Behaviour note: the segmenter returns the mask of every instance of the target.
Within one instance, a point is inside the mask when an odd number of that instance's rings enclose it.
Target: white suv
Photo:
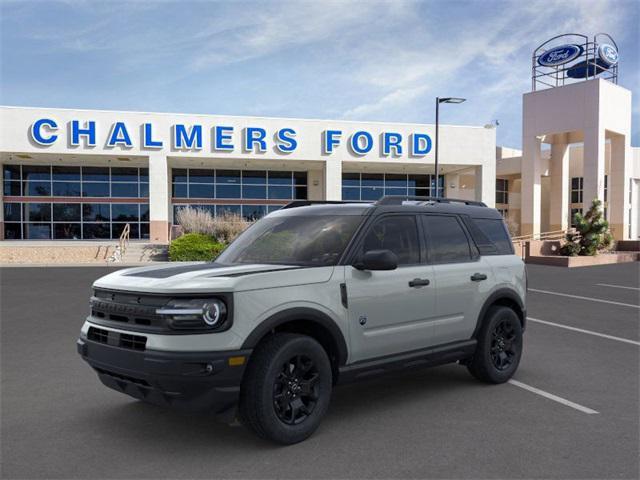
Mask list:
[[[95,281],[90,313],[77,340],[78,350],[106,386],[151,403],[212,410],[227,420],[237,417],[259,435],[284,444],[299,442],[313,433],[328,409],[332,388],[338,383],[409,367],[459,362],[481,381],[503,383],[515,373],[521,356],[526,315],[525,302],[526,283],[524,263],[515,253],[500,213],[477,202],[425,198],[387,197],[373,204],[295,202],[255,223],[227,248],[214,263],[188,263],[124,269]]]

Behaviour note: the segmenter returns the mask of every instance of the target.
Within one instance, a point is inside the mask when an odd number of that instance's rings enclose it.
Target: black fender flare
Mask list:
[[[515,290],[508,288],[501,288],[491,293],[484,303],[479,313],[475,329],[471,338],[476,338],[484,318],[488,310],[492,305],[501,300],[506,299],[513,302],[518,305],[520,312],[516,312],[520,318],[522,326],[522,330],[524,331],[526,324],[526,308],[519,294]]]
[[[334,343],[337,350],[337,358],[339,367],[347,362],[348,354],[347,343],[341,330],[333,319],[323,312],[307,307],[295,307],[277,312],[263,321],[251,332],[242,345],[242,349],[254,349],[263,337],[276,328],[289,322],[298,321],[304,321],[313,323],[321,327],[329,333]]]

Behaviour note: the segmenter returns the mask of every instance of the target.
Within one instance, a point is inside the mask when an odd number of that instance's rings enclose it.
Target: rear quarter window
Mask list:
[[[497,250],[495,254],[500,255],[508,255],[514,253],[512,243],[505,225],[502,219],[487,219],[475,218],[472,220],[479,229],[495,246]]]

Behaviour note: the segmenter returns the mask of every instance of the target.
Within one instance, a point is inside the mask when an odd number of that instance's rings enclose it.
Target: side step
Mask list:
[[[340,367],[338,383],[346,383],[409,368],[418,367],[436,366],[465,359],[471,356],[475,351],[478,342],[474,339],[451,343],[410,352],[367,360]]]

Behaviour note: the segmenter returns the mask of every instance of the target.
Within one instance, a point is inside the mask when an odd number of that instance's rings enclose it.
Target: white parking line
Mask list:
[[[619,285],[607,284],[601,283],[597,283],[596,286],[602,286],[614,288],[626,289],[640,291],[640,288],[636,287],[623,286]]]
[[[613,336],[592,331],[578,328],[556,323],[551,322],[529,317],[527,317],[527,320],[530,321],[566,329],[569,330],[587,334],[592,335],[611,340],[627,343],[635,345],[640,346],[640,342],[631,340],[625,338]]]
[[[611,304],[628,307],[640,309],[640,305],[629,304],[602,299],[586,297],[582,296],[568,294],[549,291],[529,288],[528,291],[546,294],[566,297],[596,302]]]
[[[598,414],[599,412],[589,408],[573,402],[539,389],[512,379],[507,382],[513,385],[544,397],[564,405],[587,414]]]

